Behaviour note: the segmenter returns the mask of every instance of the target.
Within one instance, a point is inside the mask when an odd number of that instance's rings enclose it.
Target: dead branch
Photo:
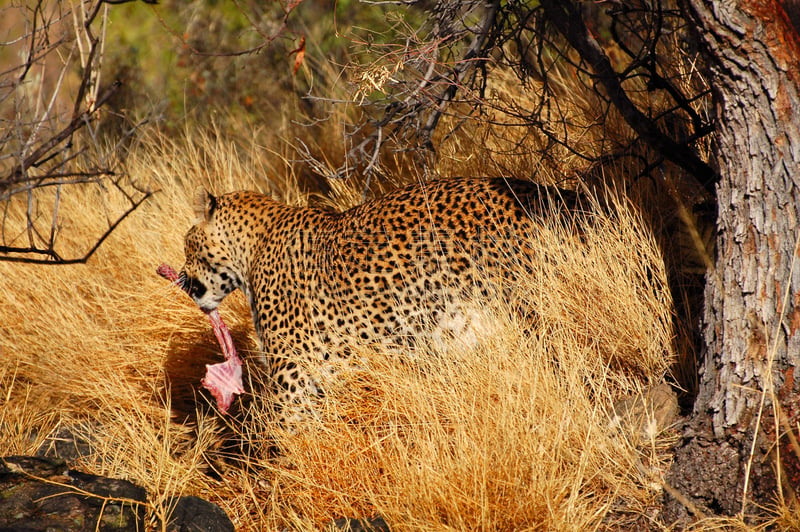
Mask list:
[[[602,85],[611,101],[620,112],[632,129],[638,133],[643,140],[668,159],[687,170],[701,182],[711,197],[715,195],[716,172],[693,151],[684,145],[680,144],[660,131],[654,121],[649,118],[634,104],[623,87],[608,58],[596,41],[590,34],[577,5],[570,1],[554,0],[542,0],[541,5],[546,16],[571,45],[590,66],[598,82]]]
[[[666,160],[687,170],[686,187],[696,189],[699,201],[713,201],[715,172],[695,151],[700,142],[714,131],[707,111],[710,92],[702,80],[683,76],[677,64],[695,53],[679,44],[687,23],[682,12],[670,0],[590,3],[549,1],[533,4],[519,0],[504,2],[454,2],[446,0],[432,4],[402,0],[387,2],[419,7],[430,11],[426,24],[418,28],[407,28],[405,47],[387,46],[384,57],[352,78],[362,80],[356,96],[379,92],[386,94],[383,100],[373,100],[372,122],[352,132],[361,138],[353,143],[346,166],[352,171],[368,167],[373,155],[378,130],[382,131],[381,145],[389,144],[400,150],[434,153],[433,135],[447,115],[449,129],[440,138],[446,140],[463,122],[474,120],[497,129],[537,135],[541,142],[540,157],[551,157],[555,146],[586,161],[589,168],[603,164],[610,154],[582,144],[582,129],[601,128],[611,112],[618,113],[637,135],[630,145],[613,147],[614,153],[631,150],[642,171],[650,172]],[[488,81],[497,69],[514,72],[539,100],[525,106],[485,94]],[[596,106],[597,120],[577,128],[569,116],[570,90],[565,80],[580,86]],[[605,50],[616,47],[620,52],[612,63]],[[587,28],[584,16],[600,27]]]
[[[64,258],[51,246],[44,248],[38,248],[34,246],[24,247],[19,247],[0,245],[0,260],[19,263],[53,265],[85,264],[104,242],[124,220],[148,199],[152,196],[153,191],[146,191],[139,199],[135,200],[131,206],[114,220],[108,227],[95,241],[89,250],[81,256],[76,258]],[[41,255],[46,258],[36,258]]]
[[[103,55],[108,4],[120,1],[88,0],[70,3],[59,0],[37,0],[32,7],[14,6],[6,8],[25,21],[26,30],[5,44],[19,48],[20,63],[0,73],[0,87],[7,90],[0,96],[0,116],[9,117],[0,121],[0,200],[4,205],[0,228],[0,260],[28,263],[65,264],[82,263],[89,259],[117,226],[153,193],[131,182],[125,171],[113,162],[122,160],[120,143],[110,148],[102,147],[96,134],[101,122],[100,111],[120,89],[120,80],[102,86],[99,73]],[[68,257],[57,251],[63,192],[69,188],[84,193],[85,187],[92,184],[99,185],[106,194],[112,188],[122,194],[128,204],[119,215],[110,217],[102,234],[85,242],[88,251],[77,257]],[[24,214],[11,216],[9,206],[15,202],[24,208]],[[50,206],[42,213],[38,207],[43,199]],[[15,242],[25,237],[25,246]]]

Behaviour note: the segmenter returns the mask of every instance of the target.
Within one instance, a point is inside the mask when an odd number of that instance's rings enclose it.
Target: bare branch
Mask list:
[[[152,196],[153,192],[147,191],[116,219],[108,227],[96,240],[92,246],[84,255],[74,258],[62,258],[53,247],[42,248],[30,247],[26,248],[0,245],[0,261],[17,262],[21,263],[54,265],[85,264],[104,242],[124,220],[148,199]],[[43,259],[27,256],[30,255],[38,255],[48,257]]]
[[[74,117],[67,126],[44,142],[32,153],[23,159],[24,160],[11,171],[7,178],[0,182],[0,187],[5,182],[10,182],[23,175],[27,168],[35,167],[45,161],[39,160],[54,148],[66,140],[84,125],[92,114],[100,107],[108,101],[119,88],[121,85],[121,81],[115,81],[105,92],[99,99],[93,110],[87,110]]]
[[[432,148],[430,137],[438,122],[448,102],[454,97],[456,92],[463,84],[468,72],[487,59],[481,56],[489,39],[489,35],[495,23],[500,4],[500,0],[494,0],[489,5],[480,23],[479,28],[461,60],[455,66],[450,78],[450,84],[440,95],[435,110],[429,117],[422,130],[426,146]]]
[[[608,58],[588,30],[578,7],[570,0],[542,0],[541,4],[547,17],[572,46],[591,67],[598,81],[604,88],[610,99],[631,127],[648,143],[670,160],[692,173],[703,185],[712,198],[715,194],[716,172],[693,151],[684,145],[680,144],[660,131],[654,122],[643,113],[632,101],[624,89]]]
[[[23,35],[10,39],[19,50],[20,64],[0,73],[0,87],[11,89],[0,98],[0,116],[8,117],[0,122],[0,202],[4,203],[0,229],[0,260],[32,263],[65,264],[85,262],[124,219],[153,194],[132,182],[116,161],[123,160],[121,143],[108,147],[102,146],[96,134],[101,123],[99,110],[109,102],[121,86],[119,80],[102,87],[99,74],[104,49],[108,3],[104,0],[92,0],[69,3],[62,0],[37,0],[33,8],[10,6],[25,21]],[[76,189],[79,194],[90,184],[98,185],[106,194],[118,190],[127,203],[122,213],[109,216],[105,228],[97,238],[86,237],[86,252],[75,258],[57,251],[63,195],[69,189]]]
[[[695,189],[698,201],[713,201],[715,171],[698,155],[703,139],[712,133],[708,86],[690,65],[684,73],[681,66],[695,61],[698,55],[686,46],[684,14],[668,0],[647,1],[565,2],[487,1],[387,2],[393,4],[414,5],[430,12],[425,23],[418,28],[406,27],[406,45],[385,45],[385,54],[350,78],[360,81],[355,97],[360,106],[377,110],[371,122],[351,131],[357,138],[347,155],[349,169],[369,168],[379,128],[382,134],[380,144],[415,152],[433,162],[437,143],[446,142],[465,122],[487,134],[497,135],[498,143],[491,150],[521,149],[523,137],[528,139],[527,147],[541,145],[535,154],[544,159],[574,155],[585,161],[587,170],[615,158],[615,154],[629,151],[637,166],[629,174],[656,169],[664,158],[688,170],[691,176],[681,175],[686,189]],[[496,90],[486,94],[492,76],[514,73],[526,89],[520,101]],[[619,115],[632,131],[618,130],[612,140],[604,133],[607,122]],[[365,39],[367,51],[375,53],[377,39]],[[579,124],[575,119],[575,109],[583,109]],[[595,25],[589,29],[584,22],[583,15]],[[448,130],[433,136],[445,123]],[[587,145],[585,138],[600,139]]]

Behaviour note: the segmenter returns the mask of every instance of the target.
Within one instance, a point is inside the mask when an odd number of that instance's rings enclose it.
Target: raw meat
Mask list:
[[[204,387],[209,390],[216,400],[219,409],[223,412],[227,412],[233,401],[235,396],[244,392],[242,381],[242,363],[236,352],[229,330],[216,309],[206,313],[225,357],[225,362],[210,365],[206,365],[206,376],[201,382]],[[157,269],[157,273],[183,290],[183,283],[176,271],[170,266],[162,263]]]

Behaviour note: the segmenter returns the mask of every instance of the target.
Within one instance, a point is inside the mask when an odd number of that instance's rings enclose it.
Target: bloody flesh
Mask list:
[[[226,412],[234,400],[234,396],[244,392],[242,381],[242,363],[237,354],[229,330],[221,318],[218,311],[215,309],[206,313],[225,357],[225,362],[210,365],[206,365],[206,376],[201,382],[204,387],[209,390],[214,397],[220,410]],[[180,287],[181,283],[177,273],[170,265],[162,264],[157,269],[158,274]]]

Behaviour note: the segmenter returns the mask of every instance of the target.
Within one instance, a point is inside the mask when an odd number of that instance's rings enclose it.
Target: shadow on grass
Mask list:
[[[210,466],[209,475],[219,474],[221,462],[238,467],[251,468],[258,458],[274,456],[277,451],[266,431],[264,412],[269,410],[269,395],[265,391],[268,378],[261,365],[255,360],[259,349],[250,336],[251,328],[244,326],[230,328],[234,345],[243,362],[243,385],[246,392],[236,397],[227,413],[220,412],[212,395],[200,383],[206,372],[206,364],[214,364],[224,360],[220,347],[212,331],[177,334],[171,340],[164,369],[165,379],[162,400],[170,400],[172,420],[176,423],[197,428],[199,415],[209,415],[214,419],[218,429],[216,442],[206,459]]]
[[[165,375],[164,400],[168,399],[171,406],[173,421],[183,424],[192,424],[196,421],[198,412],[206,413],[216,408],[214,397],[200,384],[206,373],[206,365],[221,362],[225,359],[210,327],[206,333],[179,333],[174,335],[170,343],[164,369]],[[231,335],[238,354],[243,360],[243,379],[246,392],[235,400],[229,411],[234,417],[242,407],[241,403],[250,397],[249,380],[249,366],[253,364],[252,360],[258,348],[250,337],[248,327],[236,327],[231,329]]]

